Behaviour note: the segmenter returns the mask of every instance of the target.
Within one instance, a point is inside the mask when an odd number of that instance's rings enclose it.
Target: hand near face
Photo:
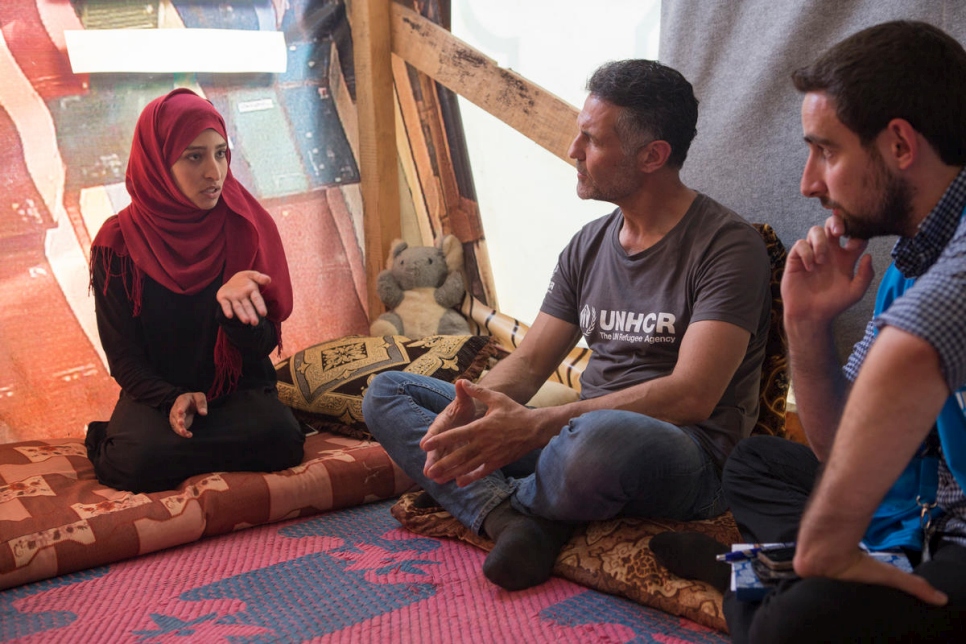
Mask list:
[[[271,276],[252,270],[245,270],[237,273],[221,286],[216,295],[225,317],[231,319],[236,316],[240,322],[254,326],[258,324],[261,317],[265,317],[268,313],[266,305],[259,289],[271,283]]]
[[[169,422],[173,431],[184,438],[190,438],[194,435],[189,431],[194,419],[195,415],[206,416],[208,411],[205,393],[197,392],[189,392],[180,395],[172,406],[169,416]]]
[[[844,227],[840,219],[834,215],[827,219],[824,228],[816,226],[810,229],[806,238],[796,242],[788,254],[781,286],[786,320],[797,321],[809,320],[818,323],[828,323],[862,298],[872,281],[874,274],[870,255],[863,255],[867,245],[867,241],[850,238],[843,243]]]
[[[434,421],[419,445],[428,453],[423,473],[437,483],[455,482],[462,487],[487,475],[519,459],[536,447],[530,440],[532,424],[529,420],[530,410],[504,395],[465,380],[458,380],[456,384],[456,398]],[[487,411],[480,418],[482,408]]]

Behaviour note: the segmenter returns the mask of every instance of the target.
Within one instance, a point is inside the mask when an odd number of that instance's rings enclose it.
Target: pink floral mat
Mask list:
[[[723,635],[682,619],[557,578],[537,588],[510,594],[489,583],[481,574],[483,551],[458,541],[420,537],[401,528],[389,513],[390,500],[316,516],[247,529],[109,565],[0,591],[0,642],[236,642],[604,642],[717,643],[729,641]]]

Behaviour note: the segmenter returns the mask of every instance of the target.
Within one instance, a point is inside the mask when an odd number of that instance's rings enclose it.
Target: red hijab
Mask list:
[[[126,175],[126,188],[133,202],[105,223],[92,243],[92,260],[98,256],[109,270],[112,256],[120,257],[123,268],[122,278],[136,317],[140,312],[144,273],[171,291],[189,295],[199,292],[221,274],[226,281],[239,271],[251,269],[270,275],[272,282],[260,290],[268,309],[268,319],[275,324],[281,348],[280,323],[291,314],[293,300],[290,278],[282,244],[274,220],[228,169],[217,205],[209,211],[198,209],[179,189],[169,170],[185,149],[203,131],[211,128],[228,141],[224,120],[211,103],[183,87],[150,102],[142,112],[137,123]],[[233,391],[241,371],[241,355],[219,330],[215,353],[216,378],[208,397]]]

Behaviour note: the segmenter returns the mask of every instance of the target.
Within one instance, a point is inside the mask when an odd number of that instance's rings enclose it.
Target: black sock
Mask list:
[[[484,532],[494,540],[494,548],[486,557],[483,567],[484,574],[492,582],[508,590],[521,590],[543,583],[549,579],[558,554],[573,533],[575,525],[522,514],[513,509],[508,498],[491,512],[484,521]]]
[[[730,551],[730,547],[708,536],[698,532],[665,532],[654,536],[650,541],[649,546],[657,561],[674,574],[685,579],[691,579],[706,582],[723,593],[730,585],[731,565],[726,563],[717,561],[716,556]]]
[[[427,492],[424,490],[419,492],[412,502],[412,507],[418,509],[428,509],[441,508],[440,504]]]

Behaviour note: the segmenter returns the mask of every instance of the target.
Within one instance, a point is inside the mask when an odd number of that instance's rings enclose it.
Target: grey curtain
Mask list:
[[[814,199],[803,198],[798,189],[807,150],[802,140],[800,117],[801,97],[790,83],[790,72],[812,60],[827,47],[864,27],[895,19],[923,20],[934,24],[966,43],[966,3],[956,0],[700,0],[662,0],[660,60],[680,71],[693,83],[700,105],[698,132],[682,174],[687,184],[726,204],[751,221],[770,223],[788,248],[813,225],[822,223],[828,214]],[[861,336],[873,307],[875,283],[863,302],[844,315],[837,330],[839,351],[844,355]],[[894,239],[878,239],[870,246],[878,276],[885,270]]]

